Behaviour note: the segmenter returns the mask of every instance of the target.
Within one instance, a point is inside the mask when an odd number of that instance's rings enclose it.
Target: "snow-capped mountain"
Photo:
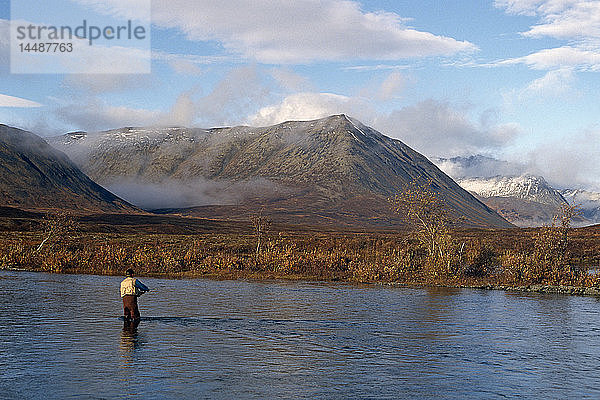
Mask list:
[[[434,160],[437,166],[457,181],[461,186],[474,194],[487,205],[498,212],[514,224],[522,226],[540,226],[552,223],[553,217],[560,212],[560,205],[566,203],[573,205],[580,205],[581,217],[574,221],[574,225],[588,225],[600,223],[600,194],[591,191],[555,188],[540,175],[540,171],[531,174],[532,168],[522,163],[507,162],[483,155],[476,155],[468,157],[440,158]]]
[[[563,197],[572,205],[579,205],[583,217],[594,224],[600,223],[600,193],[590,191],[569,189],[565,189],[560,191]]]
[[[499,176],[488,178],[472,178],[458,179],[457,182],[464,188],[479,195],[484,198],[497,197],[510,197],[554,206],[558,207],[567,201],[563,197],[560,192],[550,186],[543,177],[530,175],[522,175],[513,177]]]
[[[505,218],[517,226],[528,227],[547,225],[551,224],[555,215],[560,212],[560,206],[567,203],[562,195],[548,184],[543,177],[530,175],[511,176],[498,176],[487,178],[474,178],[456,179],[462,187],[478,196],[486,205],[495,210]]]

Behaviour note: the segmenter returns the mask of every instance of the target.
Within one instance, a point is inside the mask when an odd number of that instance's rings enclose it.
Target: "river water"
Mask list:
[[[123,311],[118,291],[120,277],[47,274],[0,270],[0,399],[92,398],[204,398],[217,399],[252,398],[334,399],[357,398],[449,398],[453,399],[536,398],[600,398],[600,300],[593,298],[461,289],[418,289],[324,283],[141,279],[153,290],[139,299],[142,321],[136,328],[118,319]]]

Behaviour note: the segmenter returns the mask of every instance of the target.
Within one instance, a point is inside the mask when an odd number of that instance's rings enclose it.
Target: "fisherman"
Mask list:
[[[138,280],[133,277],[134,273],[133,269],[128,269],[126,272],[126,278],[121,282],[120,291],[123,302],[124,313],[124,317],[127,322],[129,320],[140,321],[140,315],[137,303],[137,298],[146,292],[148,292],[150,289]]]

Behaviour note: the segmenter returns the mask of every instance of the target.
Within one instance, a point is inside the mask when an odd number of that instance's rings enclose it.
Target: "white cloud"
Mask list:
[[[312,85],[309,80],[305,77],[294,72],[290,70],[282,68],[273,68],[271,71],[271,76],[275,79],[279,86],[287,90],[292,91],[306,91],[312,89]]]
[[[86,131],[96,131],[126,126],[144,126],[158,123],[161,118],[165,115],[159,111],[120,106],[114,106],[106,103],[98,99],[93,98],[86,101],[69,102],[58,106],[55,110],[56,116],[70,125]]]
[[[203,41],[214,40],[219,42],[229,51],[260,62],[271,63],[296,63],[324,60],[345,60],[368,59],[393,60],[412,57],[445,56],[477,49],[471,43],[412,29],[404,25],[405,21],[399,15],[388,12],[364,12],[357,1],[341,0],[311,0],[275,2],[266,0],[231,0],[224,2],[204,0],[155,0],[152,5],[152,23],[156,26],[181,30],[190,40]],[[136,8],[120,0],[102,0],[102,7],[112,15],[136,17]],[[88,4],[98,5],[99,0],[78,0]]]
[[[148,23],[151,18],[151,13],[150,0],[79,0],[71,0],[82,5],[90,8],[99,13],[123,19],[132,19]]]
[[[548,71],[541,77],[532,81],[524,88],[512,90],[502,93],[504,99],[505,105],[510,109],[523,102],[540,101],[562,97],[575,93],[572,87],[575,77],[573,69],[567,68],[552,70]]]
[[[11,96],[2,94],[0,94],[0,107],[9,107],[24,108],[28,108],[41,107],[42,104],[29,100],[18,97]]]
[[[519,14],[539,17],[539,23],[530,27],[528,31],[523,32],[522,36],[535,38],[546,37],[570,41],[566,46],[541,50],[526,56],[507,60],[498,64],[510,64],[523,63],[535,69],[549,69],[570,67],[585,70],[600,71],[600,1],[594,0],[495,0],[495,6],[504,9],[511,14]]]
[[[96,75],[84,75],[71,78],[66,81],[74,87],[84,89],[65,101],[57,100],[56,113],[61,120],[80,129],[93,131],[128,126],[171,125],[208,127],[240,124],[245,122],[247,116],[257,111],[261,105],[266,104],[274,89],[273,80],[265,71],[254,66],[244,66],[231,70],[206,96],[200,96],[200,87],[195,87],[179,94],[169,111],[154,110],[109,104],[94,94],[103,93],[112,89],[119,80],[113,81],[108,76]],[[91,92],[92,96],[87,95]]]
[[[509,13],[541,17],[541,23],[531,27],[529,31],[523,32],[524,36],[538,37],[547,36],[562,39],[579,39],[585,37],[600,37],[600,2],[593,0],[496,0],[495,5],[500,8],[504,8]]]
[[[524,90],[523,94],[528,95],[541,95],[546,96],[550,95],[554,96],[562,94],[568,91],[574,78],[573,70],[566,68],[549,71],[542,77],[531,82]]]
[[[198,122],[203,126],[232,125],[243,123],[248,115],[254,112],[269,99],[273,89],[268,83],[263,71],[256,66],[248,65],[231,70],[212,90],[209,94],[199,99],[196,103],[197,114],[199,118]]]
[[[600,51],[597,49],[568,46],[558,47],[559,48],[545,49],[526,56],[500,61],[497,65],[525,64],[534,69],[542,70],[568,68],[575,68],[579,70],[587,70],[596,71],[600,70]]]
[[[372,118],[373,112],[369,106],[363,101],[359,99],[330,93],[323,93],[305,92],[293,94],[284,98],[281,103],[261,108],[257,113],[249,117],[248,123],[254,126],[265,126],[279,123],[290,120],[309,120],[321,118],[331,115],[344,113],[355,117],[364,121],[367,121]]]
[[[365,72],[385,70],[405,70],[411,68],[407,65],[398,65],[380,64],[375,65],[358,65],[346,67],[342,68],[342,70],[349,71],[358,71]]]

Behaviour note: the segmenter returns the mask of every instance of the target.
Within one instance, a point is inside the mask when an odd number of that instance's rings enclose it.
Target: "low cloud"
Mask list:
[[[140,126],[157,124],[163,114],[158,111],[143,109],[139,109],[123,106],[114,106],[106,103],[99,99],[95,98],[86,102],[68,103],[57,106],[54,111],[57,117],[70,125],[74,125],[80,129],[88,131],[95,131],[115,128],[125,126]]]
[[[446,158],[435,158],[431,160],[446,174],[455,179],[460,179],[477,177],[482,178],[488,178],[498,176],[518,176],[532,172],[530,166],[515,162],[510,162],[483,155],[471,155],[473,156]]]
[[[470,110],[454,106],[450,103],[431,99],[387,113],[377,112],[374,106],[365,98],[345,96],[329,93],[298,93],[286,97],[279,103],[264,107],[249,118],[249,124],[255,126],[271,125],[289,120],[311,120],[334,114],[345,113],[378,130],[388,136],[402,140],[409,146],[428,156],[441,156],[448,157],[467,154],[475,154],[497,150],[511,143],[520,133],[520,127],[515,124],[494,124],[494,118],[489,117],[488,113],[484,113],[478,122],[472,121],[468,115]]]
[[[543,176],[553,187],[560,189],[581,189],[595,191],[600,191],[600,185],[597,178],[600,174],[600,165],[589,160],[595,160],[600,151],[600,129],[595,128],[574,133],[567,138],[554,141],[548,141],[528,149],[523,149],[509,155],[511,160],[501,160],[491,157],[480,155],[461,157],[434,159],[435,164],[451,177],[458,179],[473,177],[516,176],[527,174]]]
[[[125,179],[113,178],[111,183],[104,185],[111,192],[137,206],[148,210],[166,208],[183,208],[210,205],[235,205],[240,204],[250,199],[268,198],[274,194],[290,193],[290,189],[284,186],[264,178],[260,178],[244,181],[208,180],[203,178],[198,178],[193,181],[183,181],[171,179],[166,179],[159,183],[142,182],[138,179]]]
[[[239,196],[229,190],[230,184],[223,182],[202,180],[201,178],[194,182],[165,181],[158,184],[154,183],[141,182],[137,180],[122,180],[118,182],[105,185],[106,189],[134,205],[148,210],[164,208],[183,208],[195,206],[212,205],[225,205],[236,204],[241,200]]]

